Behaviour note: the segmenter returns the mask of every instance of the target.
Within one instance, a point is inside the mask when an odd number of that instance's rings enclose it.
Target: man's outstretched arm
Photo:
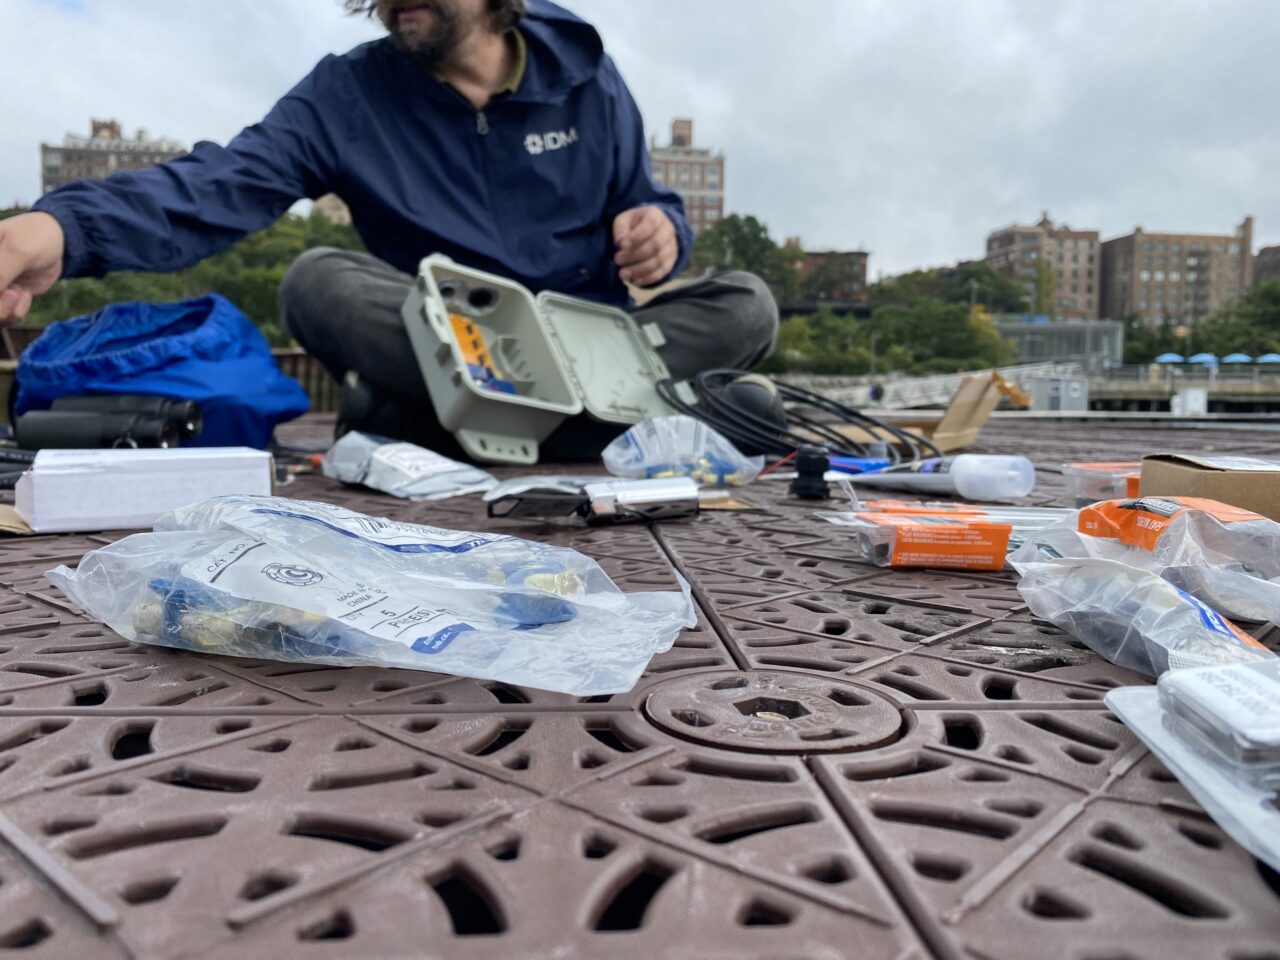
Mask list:
[[[79,180],[41,197],[31,213],[0,222],[0,324],[23,318],[32,300],[63,276],[101,276],[113,270],[173,271],[187,267],[277,220],[297,199],[322,195],[331,180],[334,154],[331,138],[315,108],[316,72],[280,101],[262,122],[245,129],[225,147],[207,142],[198,143],[190,154],[142,171],[119,172],[104,180]]]

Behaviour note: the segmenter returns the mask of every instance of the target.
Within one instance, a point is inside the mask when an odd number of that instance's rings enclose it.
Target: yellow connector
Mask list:
[[[492,357],[482,334],[472,321],[454,313],[450,318],[455,339],[462,353],[465,363],[492,371],[496,370]]]

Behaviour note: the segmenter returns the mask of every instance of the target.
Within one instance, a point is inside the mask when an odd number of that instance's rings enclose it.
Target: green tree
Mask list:
[[[1036,261],[1034,281],[1034,313],[1052,317],[1056,315],[1057,295],[1059,280],[1056,272],[1042,259]]]
[[[896,303],[910,303],[925,298],[932,298],[951,303],[966,303],[975,302],[994,314],[1012,312],[1025,312],[1026,304],[1022,287],[1015,281],[1001,274],[989,265],[980,261],[970,261],[951,267],[933,268],[913,271],[876,282],[870,286],[871,302],[873,308]]]
[[[1172,322],[1167,320],[1155,325],[1148,325],[1140,315],[1133,315],[1124,319],[1124,363],[1149,363],[1157,356],[1170,351],[1179,352],[1186,346],[1178,341]]]
[[[1239,300],[1227,305],[1208,320],[1193,329],[1195,350],[1206,350],[1222,356],[1234,352],[1243,352],[1254,356],[1271,352],[1280,352],[1280,276],[1260,284]]]
[[[877,335],[877,342],[887,349],[897,345],[908,351],[911,359],[907,369],[918,373],[945,372],[1003,365],[1012,360],[1013,347],[999,335],[991,321],[971,316],[966,305],[926,297],[911,304],[902,303],[881,307],[874,312],[871,324]]]
[[[795,264],[804,256],[801,251],[779,247],[770,236],[767,227],[755,217],[730,214],[700,234],[693,253],[692,266],[697,269],[742,270],[755,274],[765,281],[780,303],[793,303],[796,299],[799,279]]]
[[[1280,278],[1273,278],[1256,287],[1243,297],[1225,306],[1208,319],[1192,327],[1185,338],[1180,338],[1174,321],[1170,317],[1152,326],[1136,316],[1125,319],[1125,363],[1149,363],[1158,355],[1170,351],[1188,355],[1204,351],[1224,356],[1238,351],[1254,356],[1280,351]]]

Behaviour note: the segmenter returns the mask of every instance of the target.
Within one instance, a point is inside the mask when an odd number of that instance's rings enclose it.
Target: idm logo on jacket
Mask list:
[[[578,142],[578,135],[575,127],[565,131],[550,131],[543,133],[531,133],[527,135],[524,142],[527,151],[532,155],[536,156],[548,151],[559,150]]]

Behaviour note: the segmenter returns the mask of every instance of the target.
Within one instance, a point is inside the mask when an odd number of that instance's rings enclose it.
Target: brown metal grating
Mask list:
[[[1107,688],[1141,681],[1028,615],[1009,576],[888,572],[850,562],[829,529],[767,480],[752,491],[770,503],[770,514],[718,514],[659,528],[590,529],[570,523],[495,528],[573,547],[595,557],[625,590],[672,589],[678,570],[693,585],[701,622],[653,662],[634,692],[586,699],[423,672],[328,667],[212,657],[131,645],[82,616],[39,576],[110,537],[43,537],[0,545],[0,957],[311,958],[685,957],[814,960],[849,958],[1012,960],[1016,958],[1280,960],[1280,878],[1233,844],[1101,703]],[[475,499],[420,506],[306,477],[287,490],[398,518],[464,528],[488,524]],[[1176,436],[1119,431],[1114,439],[1060,431],[1051,443],[1039,432],[993,423],[991,436],[1024,440],[1035,458],[1111,459],[1136,444],[1173,447]],[[1266,434],[1194,432],[1195,444],[1265,443]],[[1051,478],[1036,494],[1042,503],[1062,494]]]

